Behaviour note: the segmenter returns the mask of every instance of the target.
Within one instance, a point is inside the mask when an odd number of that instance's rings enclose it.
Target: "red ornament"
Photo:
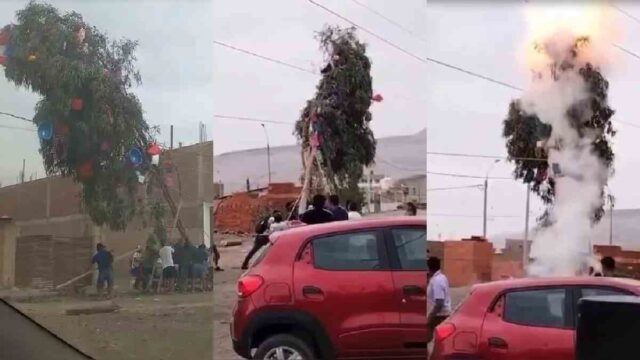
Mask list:
[[[10,33],[8,30],[4,29],[5,30],[0,30],[0,46],[2,46],[7,45],[10,39]]]
[[[101,151],[106,151],[110,149],[111,148],[111,144],[107,141],[106,140],[102,142],[100,146]]]
[[[152,144],[148,147],[147,152],[150,155],[160,155],[161,151],[161,149],[156,143]]]
[[[73,98],[71,102],[71,109],[75,111],[81,111],[83,108],[83,99],[78,97],[74,98]]]
[[[78,175],[81,180],[86,180],[92,177],[94,172],[93,171],[93,166],[92,162],[88,160],[88,161],[83,162],[78,168]]]
[[[383,100],[383,98],[381,94],[377,94],[372,97],[372,99],[373,101],[378,102],[382,102]]]

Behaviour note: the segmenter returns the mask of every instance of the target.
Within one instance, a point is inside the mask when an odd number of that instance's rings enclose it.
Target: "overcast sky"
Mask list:
[[[250,0],[214,0],[214,37],[219,41],[304,68],[317,71],[324,65],[318,42],[314,37],[326,24],[348,26],[346,22],[305,0],[282,0],[272,1]],[[214,108],[216,114],[272,120],[292,123],[296,121],[307,99],[313,97],[319,76],[279,65],[217,45],[214,48]],[[426,105],[425,100],[427,66],[363,32],[357,31],[359,38],[368,44],[368,54],[371,60],[374,91],[383,95],[384,102],[372,104],[373,120],[371,124],[376,137],[417,133],[426,127]],[[352,1],[340,0],[318,0],[319,3],[411,52],[421,56],[426,56],[426,4],[424,0],[407,0],[396,2],[391,7],[389,0],[358,0],[401,25],[407,30],[398,28]],[[215,118],[213,129],[216,154],[240,149],[264,147],[266,142],[260,123]],[[292,125],[266,124],[272,146],[296,143]]]
[[[53,1],[47,1],[63,12],[74,10],[82,14],[86,22],[97,27],[112,38],[126,37],[140,42],[137,53],[143,84],[134,90],[141,100],[146,119],[152,125],[159,125],[161,129],[161,141],[169,143],[169,125],[174,124],[174,145],[181,141],[185,144],[198,142],[198,123],[202,121],[208,125],[209,139],[211,139],[211,121],[213,113],[212,93],[214,83],[212,79],[213,49],[211,45],[213,39],[212,4],[210,0],[172,1],[127,1],[123,0],[103,1]],[[39,145],[36,133],[0,127],[0,181],[5,185],[14,183],[22,166],[22,158],[26,159],[26,177],[36,173],[41,178],[44,172],[38,149]],[[31,118],[38,96],[23,89],[18,89],[0,75],[0,111]],[[0,4],[0,26],[15,21],[15,12],[25,7],[28,1],[3,0]],[[0,115],[0,126],[32,127],[27,123]]]
[[[528,75],[517,61],[527,30],[524,13],[524,2],[443,3],[430,1],[427,12],[426,30],[429,56],[523,88],[527,85]],[[521,96],[519,92],[436,65],[432,65],[428,67],[427,96],[428,139],[427,146],[429,151],[494,155],[506,155],[504,141],[500,134],[510,99]],[[483,194],[481,189],[469,189],[429,192],[429,237],[436,239],[441,233],[442,239],[482,234],[482,216]],[[637,176],[640,172],[640,157],[637,146],[640,129],[615,122],[618,133],[614,140],[615,164],[616,173],[610,183],[613,194],[617,197],[617,208],[640,208],[640,193],[637,189]],[[510,180],[490,180],[488,198],[489,209],[488,234],[514,233],[518,236],[524,233],[525,186]],[[615,119],[640,124],[637,81],[640,77],[640,59],[619,53],[619,61],[613,71],[605,74],[610,82],[610,104],[616,111]],[[487,159],[446,157],[430,155],[427,159],[428,171],[477,175],[484,176],[490,168],[490,177],[507,177],[511,176],[512,165],[500,163],[491,168],[493,160]],[[615,20],[626,33],[619,45],[640,54],[640,38],[628,35],[640,32],[640,24],[619,12],[614,12]],[[428,188],[436,188],[481,184],[484,180],[428,175]],[[640,8],[631,2],[624,2],[617,5],[636,17],[640,17]],[[532,195],[532,225],[543,209],[539,201]]]

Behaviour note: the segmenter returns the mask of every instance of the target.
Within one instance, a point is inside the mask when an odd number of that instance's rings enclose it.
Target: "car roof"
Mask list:
[[[325,234],[340,232],[346,232],[354,230],[367,229],[396,226],[426,226],[426,219],[421,217],[409,216],[389,216],[387,217],[363,218],[358,220],[336,221],[322,224],[298,226],[285,231],[277,232],[271,238],[272,242],[278,238],[283,237],[307,238]]]
[[[632,279],[623,278],[605,277],[579,276],[573,277],[534,277],[495,281],[476,285],[472,288],[487,291],[499,292],[504,290],[530,287],[545,286],[580,285],[589,285],[598,286],[596,285],[614,286],[626,288],[633,288],[640,289],[640,281]]]

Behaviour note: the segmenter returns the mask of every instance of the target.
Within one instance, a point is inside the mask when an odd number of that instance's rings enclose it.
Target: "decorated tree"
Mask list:
[[[588,62],[581,65],[578,61],[581,49],[589,45],[589,38],[581,37],[576,40],[567,57],[561,62],[554,62],[549,68],[554,80],[558,81],[558,74],[574,70],[583,79],[588,94],[587,98],[570,106],[565,113],[570,125],[581,137],[588,133],[595,134],[591,143],[591,150],[608,170],[612,171],[614,156],[611,146],[611,139],[615,134],[611,121],[614,111],[608,106],[608,82],[597,68]],[[553,204],[555,192],[555,180],[549,173],[548,149],[545,145],[553,130],[552,126],[542,122],[536,114],[527,113],[523,108],[521,100],[517,99],[510,103],[507,117],[503,123],[503,136],[506,140],[506,146],[509,157],[515,164],[514,177],[532,185],[532,190],[548,205]],[[592,222],[598,222],[604,214],[604,190],[602,204],[592,215]],[[541,217],[542,225],[549,225],[548,211]],[[536,45],[536,51],[545,52],[544,46]]]
[[[305,170],[304,179],[310,184],[305,191],[320,191],[338,194],[343,198],[360,200],[362,196],[357,186],[363,175],[363,167],[373,164],[376,148],[376,141],[370,126],[372,116],[369,110],[372,101],[382,101],[381,95],[372,96],[371,62],[366,54],[366,46],[357,39],[354,28],[343,29],[329,26],[317,34],[321,49],[328,59],[326,67],[321,71],[322,77],[316,88],[316,95],[307,102],[295,127],[295,134],[302,145],[303,166]]]
[[[25,8],[17,12],[17,23],[5,26],[0,33],[0,44],[5,48],[0,61],[7,79],[42,96],[36,106],[33,121],[38,127],[40,150],[47,174],[70,177],[81,184],[84,207],[94,223],[122,231],[135,215],[155,206],[151,214],[162,214],[157,208],[163,204],[145,204],[138,196],[139,184],[166,186],[163,180],[163,166],[157,166],[161,150],[154,142],[154,131],[144,119],[141,103],[131,91],[132,86],[140,83],[141,77],[135,67],[137,42],[125,39],[110,41],[105,34],[87,24],[79,13],[73,12],[62,14],[52,6],[31,1]]]

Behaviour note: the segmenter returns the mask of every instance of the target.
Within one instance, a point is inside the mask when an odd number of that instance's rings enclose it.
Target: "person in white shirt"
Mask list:
[[[447,278],[441,271],[441,262],[439,258],[435,257],[430,257],[427,261],[428,272],[429,272],[427,288],[427,344],[433,339],[433,335],[435,328],[451,315],[451,302],[449,290],[449,283]]]
[[[167,244],[163,243],[162,247],[159,251],[159,258],[162,264],[163,288],[168,292],[172,292],[175,288],[175,281],[177,276],[177,272],[174,263],[173,258],[174,248]]]
[[[282,214],[278,212],[272,217],[273,221],[270,225],[268,230],[267,233],[269,235],[273,234],[275,232],[285,230],[288,228],[288,224],[284,219]]]
[[[348,220],[355,220],[360,219],[363,217],[362,216],[358,211],[358,206],[356,203],[352,202],[350,202],[348,206]]]

